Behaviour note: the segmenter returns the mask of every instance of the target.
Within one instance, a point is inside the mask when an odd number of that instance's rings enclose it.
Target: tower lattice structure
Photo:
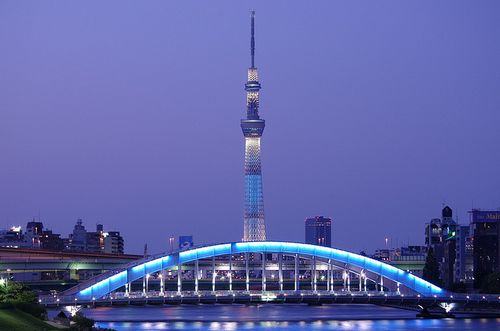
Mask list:
[[[265,125],[265,121],[259,117],[259,93],[261,86],[259,82],[258,71],[254,64],[255,53],[254,22],[255,12],[251,11],[251,66],[248,70],[247,83],[245,84],[247,113],[246,118],[241,120],[241,126],[245,139],[245,161],[244,165],[245,181],[245,199],[244,222],[244,241],[262,241],[266,240],[266,235],[264,209],[261,159],[261,139]]]

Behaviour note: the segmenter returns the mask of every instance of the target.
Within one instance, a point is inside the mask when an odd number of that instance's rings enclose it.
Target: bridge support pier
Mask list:
[[[182,290],[182,266],[179,262],[177,270],[177,291],[179,295],[181,294]]]
[[[249,254],[247,253],[245,253],[245,265],[246,281],[245,279],[246,291],[249,292],[250,290],[250,283],[249,266]]]
[[[159,277],[160,279],[160,296],[164,296],[165,294],[165,273],[163,269],[160,273]]]
[[[299,255],[297,254],[295,254],[295,258],[294,260],[295,264],[294,269],[294,290],[297,291],[299,290]]]
[[[281,254],[278,254],[278,260],[279,278],[279,288],[280,292],[283,292],[283,270],[282,266],[283,254],[279,253]]]
[[[233,289],[232,288],[232,254],[230,254],[229,257],[229,269],[228,276],[229,286],[229,290],[231,293]]]
[[[148,282],[149,274],[146,274],[143,278],[143,296],[146,296],[148,291]]]
[[[195,293],[198,293],[199,289],[199,260],[196,260],[195,263],[195,278],[194,276],[195,284]]]
[[[329,259],[328,258],[327,269],[326,286],[326,291],[329,291],[330,289],[330,269],[331,265],[330,267],[331,260]]]
[[[314,255],[311,261],[311,290],[315,292],[317,292],[317,280],[316,275],[316,258]]]
[[[329,279],[330,285],[330,292],[333,293],[334,291],[334,267],[330,260],[329,264],[330,268],[330,281]]]
[[[215,292],[216,288],[215,282],[216,284],[216,271],[215,262],[215,258],[213,255],[212,260],[212,292],[216,293]]]
[[[131,283],[126,283],[125,286],[125,297],[129,297],[131,289]]]
[[[265,292],[266,290],[266,254],[264,253],[262,253],[262,292]]]
[[[348,270],[347,272],[347,277],[346,275],[347,279],[347,291],[349,292],[351,291],[350,284],[350,274]]]
[[[363,278],[364,271],[362,270],[361,270],[358,277],[359,288],[359,292],[362,292],[362,288]]]
[[[384,291],[384,286],[383,277],[381,274],[380,279],[380,292],[383,293]]]

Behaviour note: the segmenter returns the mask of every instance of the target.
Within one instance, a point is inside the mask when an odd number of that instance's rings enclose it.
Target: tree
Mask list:
[[[426,261],[423,271],[423,278],[428,281],[434,284],[435,285],[440,286],[441,282],[439,270],[439,265],[434,255],[434,253],[432,247],[430,247],[427,254]]]
[[[484,278],[481,284],[481,292],[484,293],[500,293],[500,272],[493,272],[484,277]]]
[[[82,331],[89,331],[94,329],[93,327],[95,323],[94,320],[87,318],[82,314],[78,313],[72,317],[72,321],[75,323],[72,327],[71,329],[73,330]]]
[[[23,285],[16,282],[10,281],[8,282],[4,282],[0,286],[0,303],[11,304],[31,304],[36,302],[36,295],[30,289]]]

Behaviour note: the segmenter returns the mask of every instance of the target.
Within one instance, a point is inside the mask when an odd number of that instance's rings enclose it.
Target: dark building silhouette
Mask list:
[[[43,249],[55,251],[62,251],[64,248],[64,242],[60,234],[56,234],[51,230],[44,230],[40,236],[39,239],[41,248]]]
[[[309,244],[322,246],[331,247],[331,218],[320,216],[316,216],[311,218],[307,218],[305,221],[305,243]]]
[[[457,236],[457,232],[456,230],[457,224],[453,219],[453,211],[449,206],[445,206],[442,210],[441,219],[435,218],[426,224],[425,235],[425,243],[428,248],[432,248],[439,265],[440,278],[444,286],[448,288],[454,283],[455,275],[456,244]]]
[[[86,251],[87,232],[84,225],[82,223],[82,219],[77,219],[77,223],[74,227],[72,234],[69,235],[69,246],[70,250],[77,251]]]
[[[456,247],[455,270],[454,283],[460,283],[471,284],[473,280],[473,253],[472,238],[470,234],[470,225],[460,225],[456,227],[457,232]]]
[[[474,276],[474,285],[476,288],[480,288],[484,279],[489,273],[500,271],[500,211],[486,211],[475,209],[470,212],[471,218],[471,225],[473,236],[473,254]]]

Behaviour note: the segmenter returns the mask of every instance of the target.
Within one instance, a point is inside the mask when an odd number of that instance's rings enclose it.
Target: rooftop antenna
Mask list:
[[[251,12],[251,68],[254,68],[254,62],[255,48],[254,29],[254,22],[255,12],[253,9]]]

